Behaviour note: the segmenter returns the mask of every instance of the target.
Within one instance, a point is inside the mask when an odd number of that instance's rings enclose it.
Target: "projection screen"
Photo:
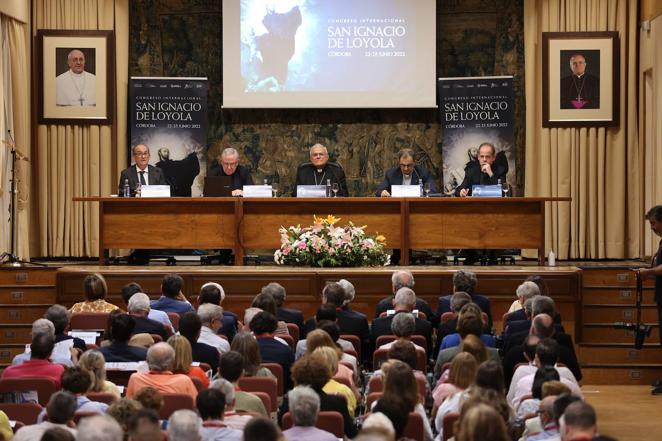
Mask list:
[[[223,0],[223,106],[230,108],[423,108],[436,107],[436,0]]]

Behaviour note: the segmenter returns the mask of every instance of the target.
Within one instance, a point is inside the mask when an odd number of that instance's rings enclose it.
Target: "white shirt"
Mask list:
[[[174,332],[174,328],[169,318],[167,313],[163,311],[152,309],[150,309],[149,313],[147,318],[161,323],[165,326],[170,327]]]
[[[520,403],[520,401],[523,396],[531,394],[531,389],[534,381],[535,371],[534,372],[522,377],[517,383],[512,401],[513,408],[517,408]],[[560,381],[571,389],[572,394],[576,395],[583,399],[583,395],[577,381],[571,371],[566,367],[557,367],[555,368],[559,373]]]
[[[208,327],[203,325],[201,329],[200,336],[198,340],[199,343],[204,343],[208,345],[212,346],[218,349],[219,353],[223,354],[230,351],[230,345],[227,340],[224,339],[216,334]]]
[[[75,74],[71,69],[56,77],[56,105],[61,106],[96,106],[96,76],[84,70],[81,74]]]
[[[141,183],[141,185],[149,185],[148,171],[149,167],[150,166],[146,166],[144,170],[144,174],[143,173],[144,176],[145,184],[142,184],[140,178],[140,173],[142,171],[137,165],[135,166],[137,173],[138,179],[138,183]]]
[[[404,175],[403,173],[403,180],[402,185],[411,185],[412,183],[412,174],[408,175]]]

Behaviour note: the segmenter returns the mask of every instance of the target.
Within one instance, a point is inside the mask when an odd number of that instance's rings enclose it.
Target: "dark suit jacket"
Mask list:
[[[415,309],[425,314],[428,320],[433,326],[437,326],[439,322],[439,315],[435,315],[432,310],[428,302],[421,298],[417,297],[416,300],[416,305]],[[392,303],[394,296],[392,295],[379,301],[376,307],[375,318],[377,318],[384,312],[390,309],[393,309],[393,303]]]
[[[391,324],[394,317],[398,312],[395,314],[381,318],[377,318],[372,322],[371,337],[371,343],[373,348],[375,347],[375,343],[377,338],[382,335],[392,335]],[[432,346],[432,325],[426,320],[415,318],[415,325],[416,325],[414,334],[425,336],[427,342],[427,346],[426,350],[428,354],[431,354]]]
[[[102,354],[106,362],[134,362],[146,360],[147,349],[145,348],[130,346],[124,343],[112,342],[110,345],[98,348]]]
[[[218,334],[226,336],[229,342],[231,342],[237,332],[238,324],[238,320],[237,315],[229,311],[223,311],[223,326],[218,330]]]
[[[195,342],[191,342],[192,351],[192,355],[193,361],[206,363],[210,365],[213,373],[217,372],[218,367],[220,359],[220,356],[217,348],[211,346],[204,343]]]
[[[289,390],[292,386],[290,371],[291,366],[294,362],[294,354],[290,347],[276,340],[272,337],[257,337],[260,352],[263,362],[278,363],[283,367],[283,373],[285,386],[285,390]]]
[[[298,185],[320,185],[325,186],[328,178],[331,182],[331,184],[338,183],[339,187],[338,196],[349,196],[346,181],[346,177],[343,169],[339,164],[328,162],[324,168],[322,174],[318,173],[316,168],[312,163],[308,162],[298,166],[296,180],[292,195],[296,198]]]
[[[159,335],[165,342],[172,334],[169,330],[168,331],[162,323],[152,320],[146,317],[133,316],[135,322],[135,326],[133,332],[135,334],[142,333],[155,334]]]
[[[394,167],[387,171],[384,178],[384,181],[380,184],[375,193],[376,196],[381,196],[382,191],[386,190],[390,193],[392,193],[391,185],[402,185],[403,179],[403,174],[399,166],[398,167]],[[418,185],[422,181],[423,184],[428,183],[430,184],[430,193],[436,193],[436,187],[433,178],[428,170],[420,166],[416,165],[412,173],[411,184],[414,185]]]
[[[437,358],[440,348],[441,343],[444,337],[457,332],[457,318],[455,318],[439,325],[437,329],[433,355],[435,360]],[[491,329],[486,322],[483,331],[484,334],[489,334],[491,331]]]
[[[490,330],[493,324],[489,298],[482,295],[474,294],[470,297],[472,297],[472,302],[477,304],[481,309],[481,310],[487,314],[488,318],[488,326]],[[450,303],[451,295],[446,295],[448,296],[439,297],[439,301],[436,315],[440,318],[443,313],[447,312],[451,312]]]
[[[504,329],[507,324],[513,321],[526,320],[528,319],[524,308],[520,309],[512,312],[505,315],[504,320]]]
[[[370,333],[369,323],[366,315],[350,309],[348,306],[337,309],[337,323],[342,334],[348,334],[358,336],[361,341],[361,348],[362,356],[366,361],[369,357]]]
[[[349,414],[345,397],[341,395],[327,394],[322,391],[316,391],[320,398],[320,411],[334,411],[338,412],[343,416],[344,424],[344,433],[348,438],[352,438],[357,435],[357,429],[352,418]],[[289,406],[288,395],[284,393],[283,401],[279,407],[277,414],[278,422],[281,426],[283,415],[289,411]]]
[[[135,190],[139,182],[139,177],[135,165],[134,165],[122,171],[120,177],[118,187],[118,195],[123,197],[124,186],[125,180],[128,179],[129,181],[130,192],[133,197],[135,194]],[[147,169],[149,185],[169,185],[162,170],[154,166],[148,165]]]
[[[296,324],[299,328],[300,336],[303,336],[304,332],[304,318],[303,314],[300,310],[285,308],[277,308],[277,317],[279,321],[283,321],[287,323],[291,323]]]
[[[83,352],[87,350],[87,347],[85,341],[79,338],[74,337],[64,334],[57,334],[55,337],[55,343],[57,343],[61,341],[72,339],[74,340],[73,347],[79,349]]]
[[[473,185],[496,185],[500,179],[502,182],[506,182],[507,168],[499,167],[496,162],[492,166],[493,174],[491,178],[487,173],[482,173],[478,161],[476,161],[474,165],[469,166],[465,171],[465,177],[463,181],[455,190],[455,196],[459,196],[461,190],[465,188],[469,190],[469,195],[471,195]]]
[[[232,180],[231,189],[233,190],[242,189],[244,185],[254,185],[252,177],[249,170],[245,167],[241,165],[238,165],[235,172],[231,175],[227,175],[224,171],[222,167],[217,162],[215,167],[214,165],[208,172],[208,176],[231,176]]]

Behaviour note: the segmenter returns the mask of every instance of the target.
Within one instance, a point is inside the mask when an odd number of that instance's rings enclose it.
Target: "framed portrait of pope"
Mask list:
[[[39,30],[37,36],[39,78],[39,124],[112,124],[114,72],[114,43],[112,31]]]

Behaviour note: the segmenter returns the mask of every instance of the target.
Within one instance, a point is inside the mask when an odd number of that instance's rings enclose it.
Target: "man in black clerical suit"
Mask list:
[[[473,185],[496,185],[500,179],[502,183],[506,183],[506,176],[508,172],[508,163],[505,155],[501,152],[497,156],[495,146],[488,142],[484,142],[479,146],[478,155],[478,161],[470,161],[465,168],[465,176],[463,182],[455,189],[455,196],[465,197],[471,195]]]
[[[232,196],[243,196],[243,185],[254,185],[249,169],[239,164],[239,154],[237,150],[233,148],[227,148],[222,151],[220,158],[220,166],[217,164],[210,169],[207,176],[232,176],[232,182],[231,187],[232,189]]]
[[[560,107],[563,109],[596,109],[600,108],[600,89],[599,78],[586,72],[587,63],[583,54],[573,54],[570,58],[570,68],[573,74],[561,79],[560,94]]]
[[[414,157],[414,151],[411,149],[403,149],[398,152],[399,163],[399,167],[394,167],[387,171],[385,175],[384,180],[376,190],[375,195],[379,197],[390,197],[392,192],[391,185],[414,185],[418,186],[421,183],[429,185],[429,192],[435,193],[436,189],[433,178],[428,170],[416,164]]]
[[[297,196],[297,186],[302,185],[310,185],[325,186],[328,179],[331,184],[337,183],[339,188],[337,196],[349,196],[344,171],[340,165],[336,163],[328,163],[329,157],[327,148],[321,144],[316,144],[310,148],[310,161],[303,164],[298,167],[295,186],[293,192],[293,196]]]
[[[122,171],[120,177],[118,188],[118,195],[123,196],[125,180],[128,180],[131,195],[135,195],[138,184],[143,185],[169,185],[162,170],[154,166],[149,166],[150,152],[149,147],[144,144],[137,144],[132,149],[132,153],[135,164]]]

